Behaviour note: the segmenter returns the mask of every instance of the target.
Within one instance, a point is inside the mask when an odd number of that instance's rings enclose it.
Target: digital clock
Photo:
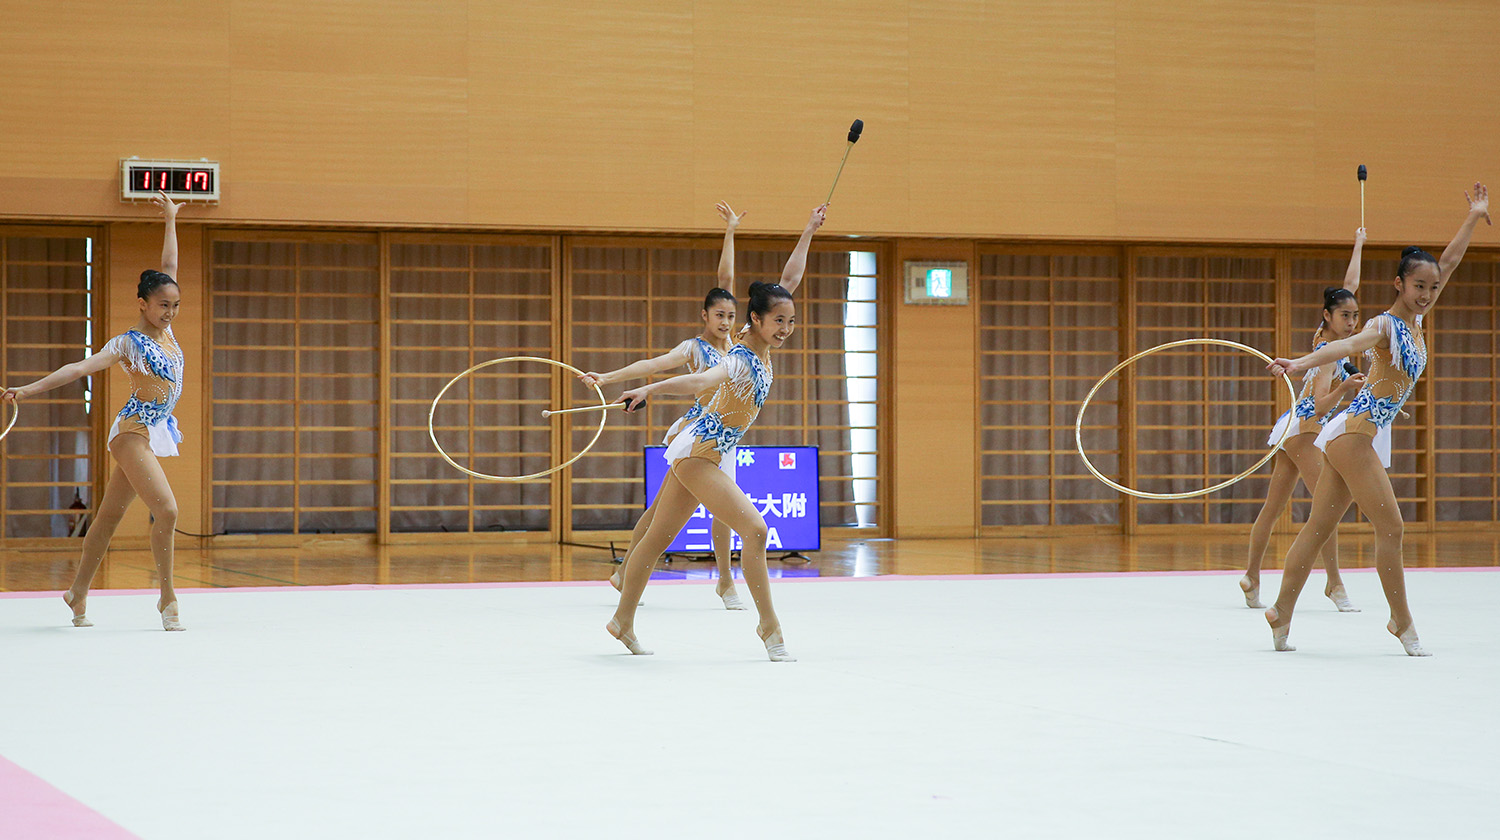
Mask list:
[[[121,200],[129,202],[150,201],[160,190],[173,199],[193,202],[218,203],[220,196],[219,163],[202,159],[196,161],[174,160],[144,160],[137,158],[121,159]]]

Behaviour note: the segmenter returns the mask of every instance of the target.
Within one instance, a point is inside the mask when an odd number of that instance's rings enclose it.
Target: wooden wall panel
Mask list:
[[[1494,174],[1483,139],[1500,133],[1500,113],[1492,107],[1500,55],[1471,47],[1474,34],[1500,30],[1500,5],[1479,2],[1346,4],[1330,0],[1056,4],[954,0],[728,4],[697,0],[570,0],[546,5],[480,0],[366,3],[221,0],[156,6],[78,0],[11,8],[0,41],[0,73],[6,80],[7,132],[0,139],[0,219],[120,219],[141,214],[117,200],[117,161],[121,156],[210,157],[224,162],[225,198],[209,215],[216,223],[715,232],[714,200],[742,201],[757,231],[795,232],[832,177],[850,119],[867,120],[826,233],[1102,241],[1343,242],[1356,219],[1355,164],[1371,166],[1370,225],[1373,243],[1438,242],[1449,233],[1462,184]]]
[[[374,533],[378,531],[378,431],[380,427],[380,253],[377,235],[348,233],[324,236],[266,231],[263,235],[227,233],[212,237],[208,246],[212,312],[212,376],[201,391],[210,396],[209,431],[213,440],[213,533]]]
[[[170,24],[144,4],[94,2],[6,3],[0,35],[0,79],[4,79],[3,108],[7,128],[0,135],[0,217],[116,218],[142,215],[140,209],[119,201],[119,159],[128,156],[222,158],[228,151],[229,124],[228,3],[172,3]]]
[[[358,208],[363,222],[392,222],[415,217],[431,223],[460,223],[466,218],[465,80],[394,75],[311,73],[276,70],[235,70],[232,87],[231,152],[223,170],[225,197],[245,218],[295,221],[316,219],[326,214],[331,196]],[[242,197],[237,184],[251,187]]]
[[[1311,6],[1305,2],[1243,2],[1194,3],[1189,13],[1174,3],[1135,3],[1129,16],[1122,15],[1117,38],[1117,203],[1122,235],[1162,239],[1191,229],[1195,238],[1226,240],[1244,239],[1247,227],[1265,237],[1295,238],[1308,228],[1314,120],[1315,33]]]
[[[893,401],[890,408],[893,492],[894,538],[969,537],[977,535],[977,438],[978,406],[977,304],[973,279],[979,274],[973,243],[910,240],[897,243],[895,259],[887,276],[895,327],[891,347]],[[906,260],[962,260],[970,262],[970,304],[966,306],[905,305],[901,279]]]
[[[1445,244],[1464,206],[1459,191],[1475,180],[1495,179],[1493,154],[1475,154],[1476,149],[1494,147],[1480,139],[1500,129],[1500,112],[1479,104],[1483,98],[1493,101],[1500,72],[1500,53],[1467,46],[1477,33],[1493,33],[1500,27],[1500,5],[1476,0],[1460,0],[1438,4],[1381,0],[1367,4],[1317,3],[1317,66],[1310,82],[1315,85],[1317,123],[1314,191],[1317,228],[1346,236],[1358,223],[1357,189],[1349,170],[1360,161],[1369,165],[1367,224],[1373,241]]]
[[[959,2],[923,3],[922,13],[911,16],[909,149],[910,191],[909,232],[922,233],[1028,231],[1028,235],[1067,237],[1089,229],[1097,237],[1117,236],[1117,80],[1115,3],[1096,1],[1062,4],[1034,0],[1005,4],[1003,12],[993,4]],[[870,125],[871,147],[885,142],[883,125]],[[877,176],[862,169],[868,158],[861,156],[858,182]]]
[[[471,199],[475,216],[525,225],[627,229],[685,227],[692,214],[693,15],[689,1],[601,4],[569,0],[556,3],[527,4],[473,3],[468,46],[472,64],[469,131]],[[701,209],[713,215],[712,200]]]
[[[411,3],[404,0],[361,0],[357,4],[339,0],[237,0],[228,4],[232,10],[232,61],[236,69],[352,76],[392,76],[435,79],[467,79],[469,67],[465,50],[460,48],[468,30],[468,2]],[[447,49],[433,49],[438,44],[448,44]]]
[[[866,132],[852,154],[824,233],[914,229],[911,210],[913,127],[912,29],[925,13],[912,14],[908,3],[876,7],[854,0],[815,3],[778,0],[753,4],[694,2],[693,151],[694,189],[690,220],[695,227],[713,227],[717,221],[712,202],[729,196],[753,211],[746,226],[799,232],[810,208],[824,200],[846,146],[844,139],[852,119],[863,118]]]

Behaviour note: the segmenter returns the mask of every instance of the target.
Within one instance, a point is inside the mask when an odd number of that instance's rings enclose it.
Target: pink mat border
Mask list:
[[[1179,571],[1090,572],[930,575],[900,575],[802,577],[776,578],[776,583],[832,583],[910,581],[1008,580],[1035,580],[1240,575],[1241,570],[1185,570]],[[399,584],[294,585],[179,588],[178,592],[194,594],[237,592],[336,591],[445,590],[572,587],[596,587],[609,585],[605,580],[553,581]],[[1500,572],[1500,566],[1473,567],[1418,567],[1405,569],[1409,573],[1442,572]],[[60,597],[62,591],[0,591],[0,599]],[[156,593],[154,589],[92,590],[89,596],[133,595]],[[702,585],[712,581],[708,578],[687,580],[653,580],[651,586]],[[1374,568],[1345,568],[1344,573],[1374,573]],[[1267,574],[1280,574],[1280,570],[1266,570]]]
[[[64,838],[88,838],[92,840],[141,840],[138,837],[24,768],[0,756],[0,813],[5,815],[4,835],[7,840],[60,840]]]

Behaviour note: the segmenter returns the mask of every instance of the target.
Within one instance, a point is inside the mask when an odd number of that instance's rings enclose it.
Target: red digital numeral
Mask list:
[[[209,191],[209,174],[205,171],[198,171],[191,174],[190,187],[196,185],[205,191]]]

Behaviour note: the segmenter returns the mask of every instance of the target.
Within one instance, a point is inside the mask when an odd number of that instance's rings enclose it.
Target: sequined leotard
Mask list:
[[[103,349],[116,353],[131,382],[132,395],[116,417],[107,439],[112,442],[118,435],[133,434],[147,438],[154,453],[159,457],[177,456],[182,436],[172,412],[181,396],[185,363],[184,355],[171,330],[166,328],[161,343],[134,329],[111,339]]]
[[[1302,434],[1317,434],[1321,432],[1326,422],[1338,412],[1337,406],[1321,417],[1317,416],[1315,397],[1314,393],[1316,380],[1323,368],[1321,366],[1307,371],[1303,380],[1303,386],[1293,407],[1278,418],[1267,443],[1272,447],[1282,441],[1288,424],[1293,422],[1297,424],[1286,437],[1290,438]],[[1349,376],[1340,360],[1328,364],[1334,365],[1332,383],[1335,388]],[[1318,342],[1314,351],[1326,346],[1329,342]]]
[[[668,446],[666,457],[672,464],[685,457],[699,457],[720,465],[726,454],[731,452],[756,418],[768,395],[773,376],[770,363],[762,360],[744,344],[733,346],[722,363],[727,369],[728,379],[717,386],[701,414],[682,430]]]
[[[1371,364],[1366,383],[1348,407],[1328,422],[1315,443],[1323,450],[1328,442],[1344,434],[1359,434],[1371,437],[1385,467],[1390,467],[1390,425],[1412,392],[1427,363],[1427,350],[1422,333],[1422,317],[1417,315],[1414,329],[1387,311],[1370,320],[1364,329],[1377,331],[1386,338],[1386,346],[1376,345],[1365,352]]]

